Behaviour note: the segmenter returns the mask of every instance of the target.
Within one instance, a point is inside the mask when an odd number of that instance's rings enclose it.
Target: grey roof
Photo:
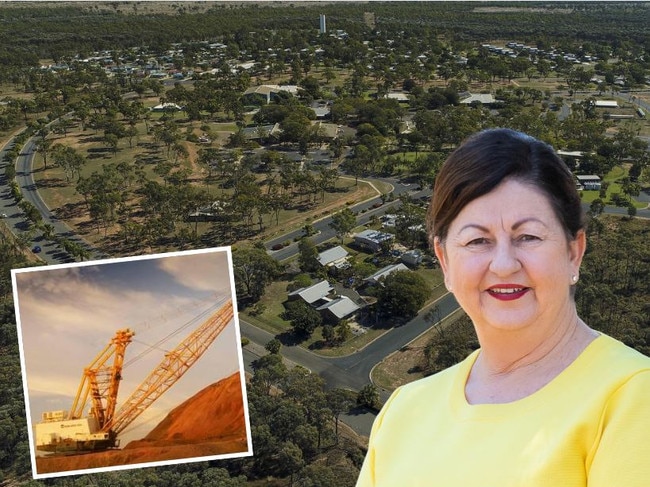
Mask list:
[[[316,309],[320,311],[326,309],[333,314],[336,318],[341,319],[346,317],[361,308],[348,297],[344,296],[339,297],[339,298],[332,300]]]
[[[378,244],[386,240],[393,239],[395,236],[389,233],[386,233],[371,229],[368,229],[354,235],[354,238],[369,241],[374,242]]]
[[[413,266],[417,266],[422,262],[423,258],[423,252],[418,249],[415,249],[404,252],[400,257],[400,261],[404,263]]]
[[[409,270],[407,266],[402,263],[398,263],[384,267],[374,274],[370,276],[365,279],[367,281],[373,281],[378,282],[380,278],[387,276],[393,272],[401,270]]]
[[[340,246],[337,246],[319,253],[318,260],[320,264],[324,266],[337,261],[345,258],[348,254],[347,250]]]
[[[470,104],[473,102],[479,102],[482,104],[492,104],[497,103],[497,101],[492,94],[470,94],[468,97],[460,101],[461,104]]]
[[[305,288],[299,289],[288,294],[288,296],[292,296],[299,295],[303,300],[309,304],[311,304],[323,298],[333,290],[333,288],[327,280],[324,280]]]
[[[322,118],[326,117],[331,113],[331,109],[328,107],[314,107],[310,108],[315,112],[317,118]]]
[[[280,132],[280,128],[278,123],[274,124],[264,125],[252,127],[246,127],[242,129],[243,136],[249,139],[257,139],[261,137],[266,137],[275,135]]]

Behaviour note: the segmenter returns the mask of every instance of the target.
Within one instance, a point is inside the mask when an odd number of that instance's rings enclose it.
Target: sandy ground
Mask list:
[[[243,398],[240,383],[239,372],[231,376],[207,387],[174,409],[143,439],[131,442],[123,449],[76,455],[39,457],[36,463],[39,474],[108,467],[122,465],[156,462],[239,453],[246,454],[248,450]]]

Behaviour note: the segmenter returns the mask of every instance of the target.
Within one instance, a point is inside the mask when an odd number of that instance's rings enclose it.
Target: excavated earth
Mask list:
[[[245,454],[248,450],[243,397],[240,385],[239,372],[207,387],[171,411],[145,438],[130,442],[124,449],[74,455],[37,457],[36,462],[37,470],[39,474],[109,467],[113,466],[154,462],[239,453]]]

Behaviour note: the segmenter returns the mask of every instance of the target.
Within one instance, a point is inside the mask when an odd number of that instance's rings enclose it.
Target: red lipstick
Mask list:
[[[509,301],[516,300],[524,296],[530,289],[530,288],[514,284],[501,284],[490,287],[487,291],[489,295],[499,300],[504,301]]]

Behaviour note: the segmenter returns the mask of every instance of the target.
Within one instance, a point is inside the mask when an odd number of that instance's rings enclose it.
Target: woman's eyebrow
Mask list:
[[[517,221],[512,225],[511,230],[517,230],[521,226],[529,222],[538,223],[546,227],[546,224],[541,220],[535,217],[527,217]],[[462,233],[465,229],[476,229],[482,232],[489,232],[488,228],[482,225],[474,223],[468,223],[459,229],[458,234]]]

